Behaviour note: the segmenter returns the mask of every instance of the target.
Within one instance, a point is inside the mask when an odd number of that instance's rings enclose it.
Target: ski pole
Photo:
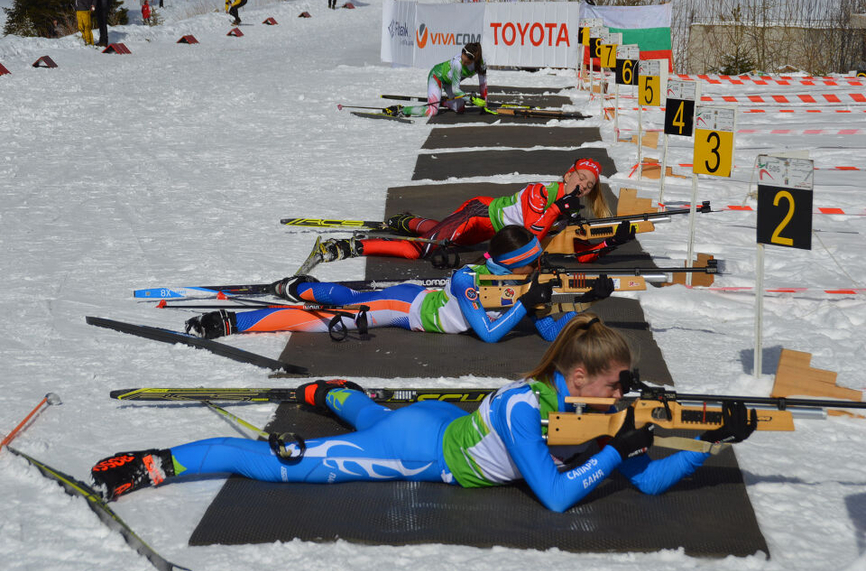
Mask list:
[[[354,109],[363,109],[381,111],[383,107],[363,106],[349,105],[337,104],[338,111],[345,108]]]
[[[0,449],[12,441],[20,430],[26,425],[31,418],[39,412],[44,405],[62,404],[60,397],[57,394],[49,392],[45,396],[34,408],[0,443]]]
[[[229,412],[223,408],[205,400],[203,403],[216,412],[235,422],[239,425],[250,430],[267,439],[272,450],[280,457],[285,459],[300,460],[303,456],[306,449],[306,445],[304,439],[295,433],[285,433],[279,434],[267,432]],[[298,449],[295,453],[286,446],[287,441],[296,443]]]
[[[208,401],[201,401],[212,410],[228,418],[241,426],[250,430],[265,438],[269,438],[269,433],[268,433],[222,408]]]
[[[338,110],[343,110],[344,108],[351,109],[364,109],[371,110],[382,111],[382,107],[363,106],[349,105],[337,104]],[[454,98],[446,98],[436,102],[429,102],[425,104],[418,105],[417,107],[422,107],[431,105],[435,103],[441,104],[451,100]]]

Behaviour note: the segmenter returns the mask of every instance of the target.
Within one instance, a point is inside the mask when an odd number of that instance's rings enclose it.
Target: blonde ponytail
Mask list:
[[[582,366],[589,376],[595,376],[605,371],[614,364],[623,365],[630,367],[632,363],[631,351],[625,338],[617,331],[603,324],[594,313],[584,312],[571,319],[544,354],[541,360],[535,368],[526,374],[526,378],[532,378],[551,383],[555,372],[559,372],[565,376],[576,366]]]

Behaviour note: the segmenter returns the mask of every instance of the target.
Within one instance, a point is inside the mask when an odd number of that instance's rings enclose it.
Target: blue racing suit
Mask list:
[[[221,473],[233,473],[260,480],[278,482],[337,483],[351,481],[400,480],[442,482],[469,487],[491,486],[524,479],[542,503],[551,510],[564,511],[582,499],[616,468],[644,493],[658,494],[695,470],[710,455],[684,450],[658,461],[643,455],[623,461],[616,450],[607,445],[580,466],[564,472],[559,470],[544,440],[541,422],[551,411],[566,411],[564,378],[557,374],[552,385],[533,380],[509,384],[485,398],[478,410],[470,414],[449,403],[427,401],[394,410],[375,403],[363,393],[347,389],[334,389],[327,394],[327,405],[338,417],[354,426],[356,431],[348,434],[308,440],[302,458],[283,460],[273,452],[267,442],[232,438],[217,438],[198,441],[172,448],[175,475]],[[289,444],[288,449],[294,453],[301,452],[297,444]]]

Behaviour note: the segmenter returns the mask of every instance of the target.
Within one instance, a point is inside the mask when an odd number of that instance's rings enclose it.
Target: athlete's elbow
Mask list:
[[[670,487],[670,483],[667,483],[655,481],[639,481],[634,483],[638,490],[645,495],[652,495],[650,496],[660,495],[666,491]]]
[[[539,498],[543,505],[548,509],[553,512],[562,513],[569,509],[573,505],[572,503],[559,498]]]
[[[483,342],[492,344],[496,343],[500,340],[502,336],[500,335],[479,335],[479,336]]]

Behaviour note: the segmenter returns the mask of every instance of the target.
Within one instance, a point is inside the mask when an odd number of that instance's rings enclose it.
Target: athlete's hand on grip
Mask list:
[[[631,228],[631,224],[627,221],[622,221],[619,225],[614,235],[605,241],[605,246],[618,246],[634,239],[635,237],[635,231]]]
[[[652,445],[654,440],[653,425],[649,423],[639,430],[635,428],[633,407],[628,407],[625,421],[622,426],[613,439],[610,440],[608,444],[617,450],[623,460],[645,453]]]
[[[600,275],[593,281],[592,288],[581,296],[576,297],[575,301],[582,303],[597,301],[608,298],[615,289],[615,285],[612,279],[603,274]]]
[[[718,443],[736,443],[741,442],[750,436],[757,427],[757,414],[755,409],[747,410],[744,402],[724,402],[722,412],[723,423],[720,428],[708,431],[701,435],[700,439],[707,442]]]
[[[548,303],[551,299],[553,287],[553,282],[549,281],[544,283],[539,283],[539,273],[534,271],[529,289],[517,300],[528,310],[538,305]]]

